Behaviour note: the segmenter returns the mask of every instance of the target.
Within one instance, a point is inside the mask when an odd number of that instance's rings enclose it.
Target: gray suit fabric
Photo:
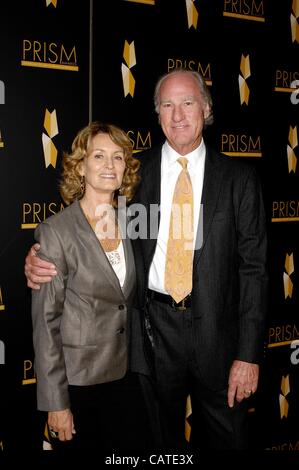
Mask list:
[[[35,353],[35,366],[37,377],[37,393],[38,409],[46,411],[56,411],[70,407],[68,385],[92,385],[117,380],[124,376],[128,367],[128,346],[130,326],[131,305],[134,297],[136,276],[133,254],[130,242],[126,237],[123,242],[126,264],[126,277],[122,290],[118,279],[95,234],[85,217],[78,200],[60,213],[56,214],[40,224],[35,231],[35,238],[41,245],[40,257],[56,264],[58,275],[49,283],[42,284],[40,290],[32,292],[32,307],[33,337]]]

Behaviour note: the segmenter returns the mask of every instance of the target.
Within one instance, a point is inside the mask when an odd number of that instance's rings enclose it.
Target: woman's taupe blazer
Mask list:
[[[135,288],[135,268],[133,254],[129,239],[124,237],[123,242],[126,264],[126,276],[123,289],[96,236],[85,217],[78,200],[61,212],[49,218],[38,226],[34,236],[41,246],[41,257],[51,261],[56,265],[58,273],[50,283],[42,284],[40,290],[32,292],[32,307],[33,337],[35,353],[35,366],[37,377],[37,389],[38,409],[46,411],[55,411],[64,409],[69,407],[68,385],[91,385],[121,379],[127,371],[128,359],[129,314]]]

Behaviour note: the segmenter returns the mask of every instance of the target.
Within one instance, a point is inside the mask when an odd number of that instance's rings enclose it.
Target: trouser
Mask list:
[[[191,444],[195,450],[222,449],[239,450],[247,448],[247,407],[245,402],[235,404],[233,408],[229,408],[227,401],[227,389],[214,391],[207,388],[202,380],[196,359],[194,333],[191,307],[184,311],[179,311],[167,304],[151,299],[148,306],[149,319],[151,326],[154,344],[153,352],[157,392],[159,398],[163,438],[166,447],[173,449],[184,449]],[[186,442],[185,433],[186,399],[190,394],[192,407],[190,444]]]

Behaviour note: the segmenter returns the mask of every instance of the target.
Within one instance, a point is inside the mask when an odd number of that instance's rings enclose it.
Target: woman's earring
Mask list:
[[[122,195],[124,191],[124,188],[121,186],[118,191],[119,191],[119,194]]]
[[[80,178],[80,192],[81,198],[84,194],[85,190],[85,178],[86,177],[82,176]]]

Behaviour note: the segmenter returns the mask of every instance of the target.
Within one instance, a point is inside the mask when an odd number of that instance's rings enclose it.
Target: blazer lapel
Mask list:
[[[76,218],[76,228],[78,237],[85,248],[88,252],[93,258],[100,268],[102,268],[101,273],[106,276],[110,283],[112,287],[116,290],[118,295],[121,290],[120,284],[118,279],[102,247],[94,231],[87,220],[80,205],[79,201],[75,201],[72,206],[74,209],[74,215]]]
[[[219,163],[217,158],[207,146],[207,151],[205,163],[205,168],[201,207],[201,211],[197,234],[197,244],[200,248],[195,251],[194,260],[194,268],[196,267],[201,255],[210,230],[212,221],[217,204],[222,182],[222,174],[220,171]]]

